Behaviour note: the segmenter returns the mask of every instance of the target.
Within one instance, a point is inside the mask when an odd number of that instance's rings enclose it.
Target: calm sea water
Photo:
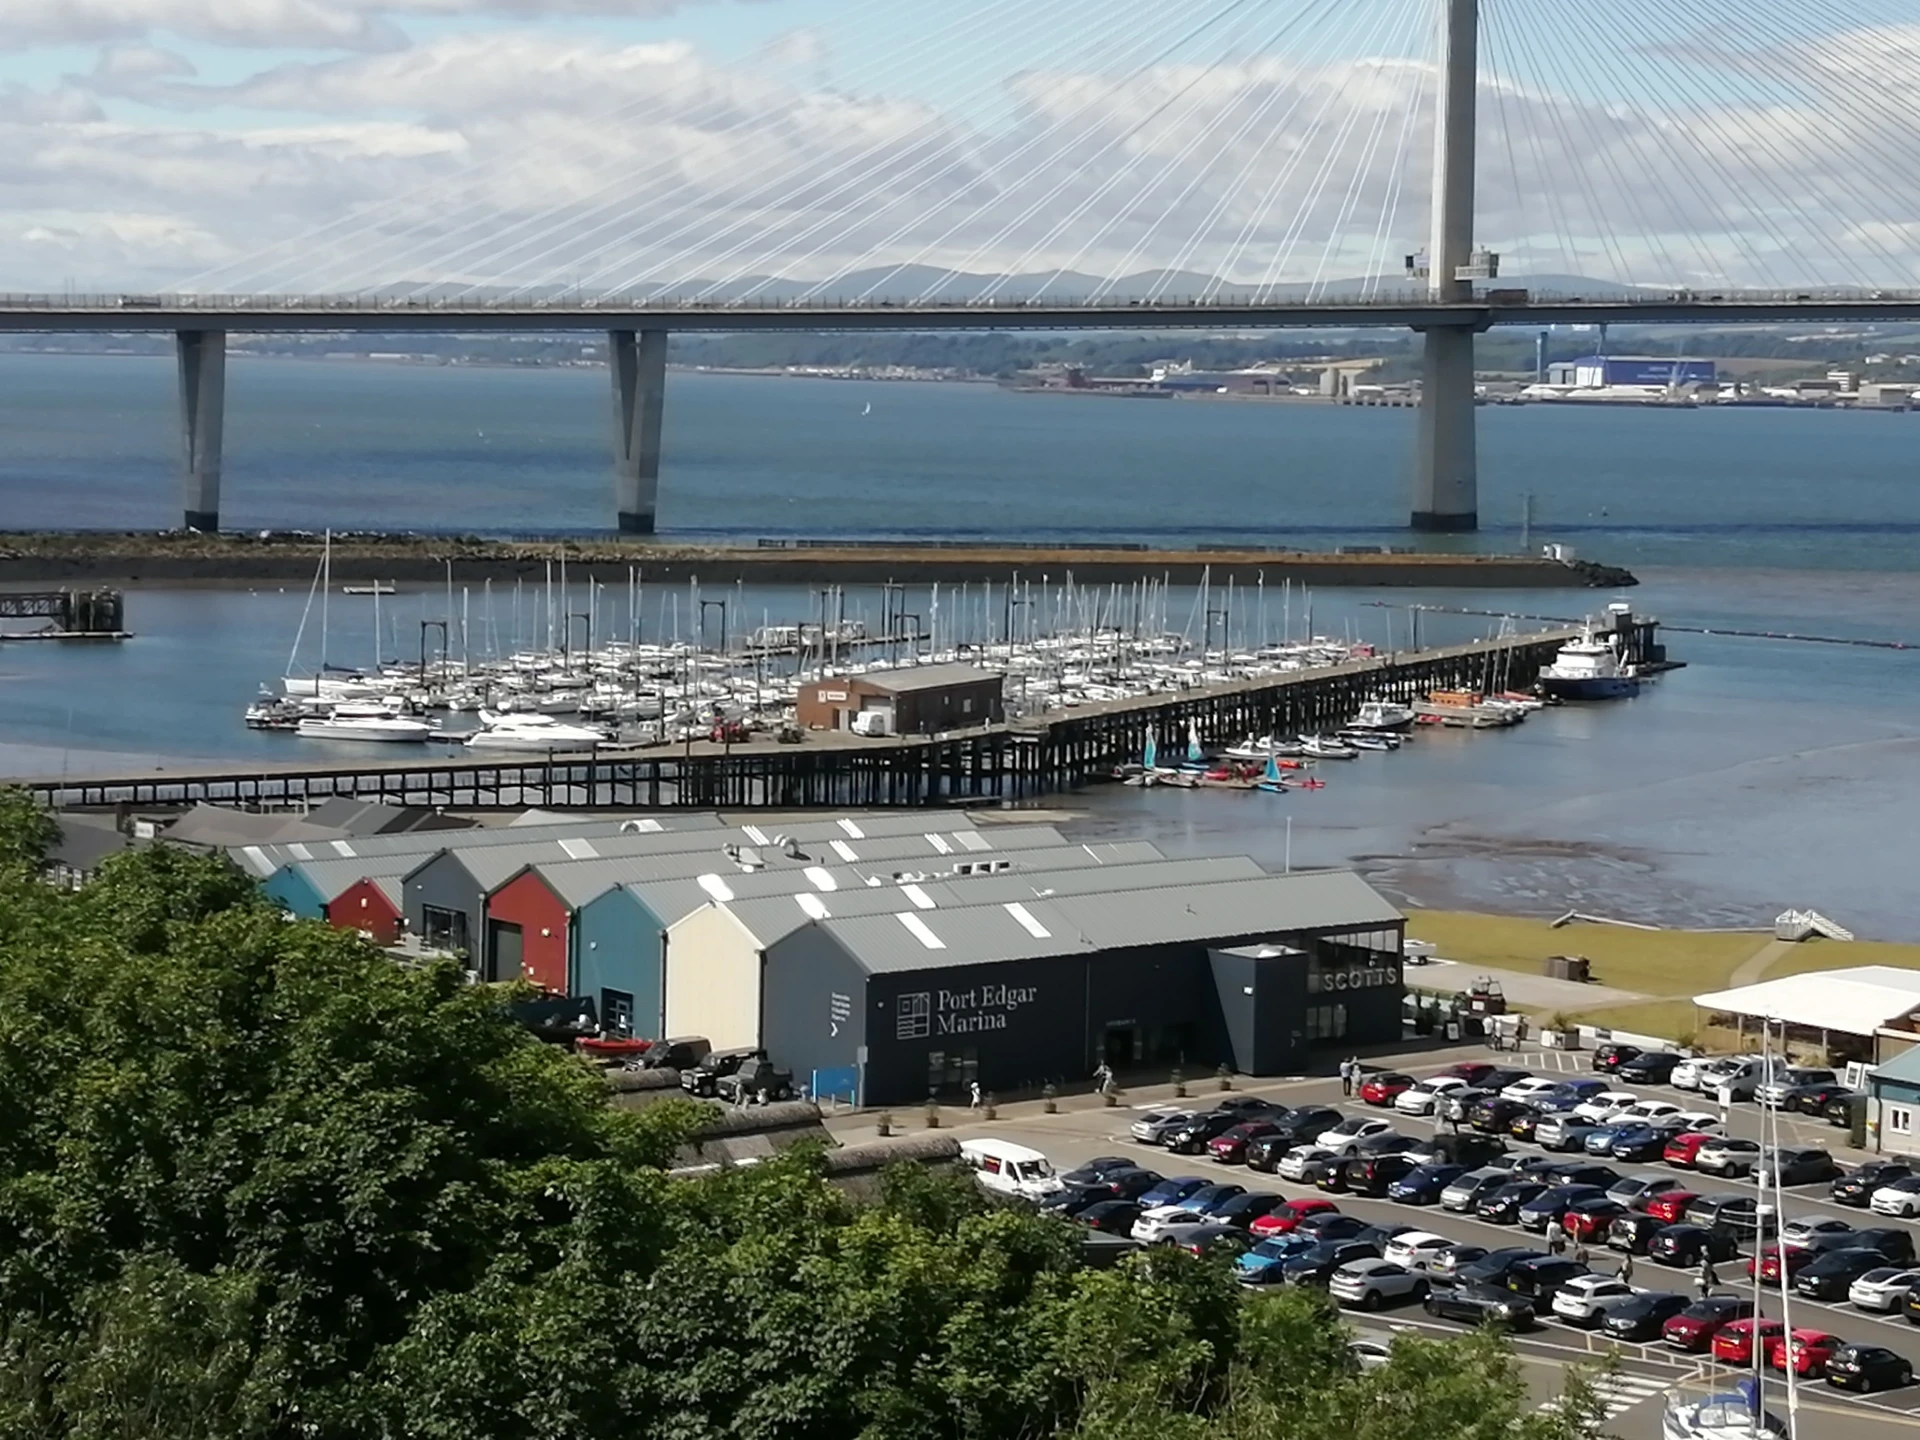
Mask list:
[[[1674,634],[1670,645],[1689,666],[1627,704],[1560,708],[1503,735],[1430,735],[1405,751],[1330,769],[1327,789],[1283,798],[1101,789],[1084,795],[1086,835],[1144,834],[1177,853],[1253,852],[1275,865],[1356,862],[1409,899],[1554,913],[1571,907],[1682,923],[1755,924],[1787,905],[1817,905],[1866,935],[1920,938],[1909,879],[1920,838],[1920,652]],[[667,532],[726,536],[934,534],[1135,539],[1402,543],[1409,412],[1021,396],[988,388],[673,375],[660,517]],[[1535,495],[1536,532],[1641,573],[1633,603],[1679,623],[1920,643],[1920,481],[1912,458],[1920,417],[1777,411],[1735,413],[1533,408],[1482,411],[1482,511],[1494,525],[1468,544],[1513,549],[1524,494]],[[607,514],[605,374],[240,360],[232,365],[225,517],[230,525],[531,531],[596,529]],[[118,647],[0,647],[0,774],[119,771],[186,758],[318,756],[313,743],[245,731],[238,712],[260,683],[281,675],[306,601],[304,585],[249,591],[139,591],[129,599],[136,640]],[[177,518],[170,369],[152,360],[0,356],[0,526],[163,527]],[[1323,591],[1314,596],[1314,629],[1404,644],[1410,601],[1575,616],[1607,595]],[[411,592],[382,607],[385,654],[415,650],[419,623],[447,612],[443,594]],[[370,604],[333,599],[328,657],[353,663],[376,654]],[[494,593],[491,630],[503,644],[539,631],[531,597]],[[649,631],[686,628],[685,592],[648,596]],[[1422,637],[1440,642],[1483,632],[1487,620],[1427,616]],[[798,613],[797,598],[735,596],[749,621]],[[477,647],[488,600],[476,585],[466,599]],[[1236,624],[1253,633],[1256,599],[1241,593]],[[1267,594],[1268,631],[1281,630],[1279,596]],[[301,655],[317,658],[317,616]],[[877,619],[879,596],[852,598]]]

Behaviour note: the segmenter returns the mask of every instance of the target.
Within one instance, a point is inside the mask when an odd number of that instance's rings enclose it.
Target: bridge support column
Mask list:
[[[615,331],[609,333],[609,357],[614,399],[614,487],[618,530],[624,534],[652,535],[655,531],[662,425],[664,410],[668,331]]]
[[[176,331],[179,380],[184,491],[183,527],[207,532],[218,531],[224,419],[225,332],[216,330]]]
[[[1418,531],[1471,531],[1477,528],[1477,450],[1473,346],[1475,331],[1461,327],[1435,327],[1424,332],[1422,395],[1417,428],[1417,450],[1411,524]]]

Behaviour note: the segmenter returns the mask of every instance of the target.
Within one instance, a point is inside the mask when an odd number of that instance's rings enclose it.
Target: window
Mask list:
[[[464,953],[469,950],[466,913],[460,911],[425,905],[422,910],[423,936],[426,946],[431,949]]]
[[[1888,1105],[1885,1109],[1887,1130],[1892,1133],[1909,1134],[1912,1129],[1912,1107],[1900,1105]]]
[[[609,1031],[628,1036],[632,1034],[634,999],[630,992],[612,989],[602,989],[600,1015],[603,1028]]]
[[[1343,1004],[1311,1006],[1306,1012],[1306,1038],[1311,1042],[1337,1040],[1345,1037],[1348,1033],[1347,1007]]]

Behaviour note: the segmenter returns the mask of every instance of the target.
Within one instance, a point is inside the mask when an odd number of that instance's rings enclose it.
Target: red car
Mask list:
[[[1680,1350],[1697,1353],[1708,1350],[1718,1332],[1724,1327],[1752,1316],[1754,1312],[1754,1302],[1725,1295],[1715,1295],[1695,1303],[1667,1320],[1662,1329],[1662,1336],[1668,1344]]]
[[[1321,1213],[1338,1213],[1338,1206],[1333,1202],[1319,1197],[1308,1197],[1288,1201],[1267,1214],[1254,1219],[1249,1232],[1259,1240],[1291,1232],[1307,1217]]]
[[[1412,1075],[1396,1072],[1382,1072],[1368,1077],[1359,1087],[1358,1096],[1363,1102],[1380,1107],[1390,1106],[1398,1095],[1410,1089],[1416,1083]]]
[[[1700,1149],[1716,1137],[1703,1132],[1687,1131],[1674,1135],[1663,1148],[1662,1157],[1667,1164],[1680,1168],[1693,1168]]]
[[[1253,1140],[1279,1132],[1279,1126],[1269,1121],[1250,1121],[1234,1126],[1208,1142],[1208,1150],[1215,1161],[1221,1163],[1245,1163],[1247,1147]]]
[[[1697,1191],[1673,1190],[1657,1194],[1646,1204],[1645,1213],[1655,1219],[1667,1224],[1678,1224],[1683,1218],[1687,1207],[1700,1197]]]
[[[1566,1234],[1573,1240],[1598,1244],[1604,1242],[1614,1219],[1629,1213],[1628,1206],[1609,1199],[1584,1201],[1568,1210],[1561,1218]]]
[[[1756,1257],[1748,1260],[1745,1270],[1749,1277],[1754,1276],[1757,1265],[1760,1280],[1777,1284],[1781,1278],[1782,1254],[1780,1246],[1770,1242],[1761,1249]],[[1790,1279],[1818,1257],[1813,1251],[1798,1246],[1787,1246],[1783,1254],[1787,1277]]]
[[[1767,1364],[1772,1368],[1785,1371],[1789,1351],[1792,1357],[1794,1372],[1801,1377],[1816,1378],[1823,1377],[1834,1352],[1846,1343],[1839,1336],[1815,1329],[1796,1329],[1787,1337],[1769,1342],[1766,1354]]]
[[[1784,1324],[1780,1320],[1750,1317],[1731,1322],[1719,1328],[1712,1338],[1711,1354],[1716,1361],[1739,1366],[1750,1366],[1753,1361],[1755,1344],[1765,1347],[1786,1334]]]

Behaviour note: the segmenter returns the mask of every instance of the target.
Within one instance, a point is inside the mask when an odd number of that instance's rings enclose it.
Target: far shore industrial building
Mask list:
[[[1085,1081],[1099,1065],[1296,1074],[1312,1055],[1394,1041],[1401,1035],[1404,917],[1358,876],[1340,871],[1271,875],[1245,856],[1172,860],[1145,841],[1077,845],[1054,828],[1005,817],[887,813],[732,823],[719,816],[535,817],[525,825],[236,844],[227,852],[290,912],[361,932],[401,954],[457,953],[477,981],[519,978],[589,1006],[606,1032],[644,1037],[700,1034],[716,1047],[760,1046],[812,1091],[871,1105],[904,1105],[981,1088],[1005,1094]]]

